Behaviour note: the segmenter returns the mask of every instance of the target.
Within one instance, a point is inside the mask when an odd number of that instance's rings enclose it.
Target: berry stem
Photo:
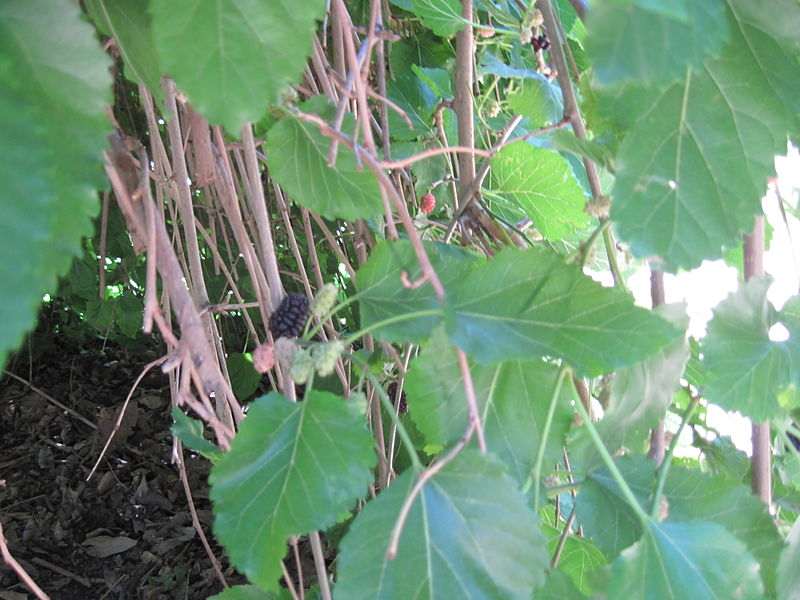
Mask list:
[[[369,371],[369,365],[357,355],[353,354],[350,359],[357,361],[362,367],[367,377],[372,384],[380,399],[386,411],[392,420],[415,469],[419,471],[423,470],[424,466],[417,455],[413,442],[396,412],[392,403],[382,386],[374,374]]]
[[[639,503],[636,497],[622,475],[612,457],[605,446],[597,430],[594,426],[588,413],[582,402],[578,401],[573,403],[583,421],[583,424],[586,428],[598,452],[613,478],[619,487],[622,494],[626,501],[645,527],[648,525],[650,518]]]
[[[547,442],[552,424],[556,406],[559,398],[565,377],[570,373],[571,369],[562,363],[555,382],[542,432],[531,479],[526,483],[526,487],[529,487],[532,481],[537,487],[534,494],[534,511],[537,515],[539,511],[539,502],[540,496],[538,487],[541,475],[542,466]]]
[[[684,428],[691,418],[699,404],[699,398],[693,397],[682,418],[680,426],[674,435],[669,447],[661,463],[658,474],[658,478],[650,509],[650,514],[653,519],[658,519],[661,499],[673,455],[681,434]]]

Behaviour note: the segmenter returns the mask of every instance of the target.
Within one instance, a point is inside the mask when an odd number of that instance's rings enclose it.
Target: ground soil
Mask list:
[[[187,500],[172,454],[170,397],[166,378],[157,369],[134,393],[118,433],[91,479],[86,481],[122,405],[142,367],[159,354],[158,347],[141,347],[135,351],[96,337],[77,343],[62,337],[48,340],[43,349],[39,340],[13,356],[5,369],[25,381],[0,373],[0,518],[10,551],[42,589],[54,600],[122,599],[205,599],[223,589],[192,523]],[[184,450],[190,488],[203,529],[230,585],[245,581],[228,564],[220,547],[214,543],[207,480],[209,462]],[[14,572],[0,561],[0,600],[33,598]],[[54,399],[70,410],[55,405]]]

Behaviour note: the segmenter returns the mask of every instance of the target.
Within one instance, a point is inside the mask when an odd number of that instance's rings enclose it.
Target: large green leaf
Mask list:
[[[411,11],[420,17],[424,24],[432,30],[435,34],[443,37],[447,37],[453,35],[466,25],[461,16],[461,2],[458,0],[411,0]]]
[[[505,249],[483,265],[474,269],[448,290],[447,327],[451,340],[482,364],[514,359],[530,359],[542,356],[561,356],[583,374],[596,375],[635,363],[663,348],[680,336],[680,330],[650,311],[634,306],[631,296],[616,288],[605,288],[584,275],[578,267],[565,264],[559,256],[546,249]]]
[[[418,311],[442,309],[430,284],[426,283],[414,289],[403,287],[401,276],[404,271],[410,281],[421,277],[420,269],[410,242],[401,240],[392,242],[384,241],[377,246],[366,263],[358,271],[356,281],[359,296],[362,327],[372,326],[382,321]],[[438,243],[426,243],[425,247],[432,264],[444,286],[447,290],[466,274],[478,258],[457,247]],[[441,320],[440,314],[408,319],[382,326],[375,331],[376,335],[388,341],[411,341],[418,342],[428,338]]]
[[[85,0],[86,8],[100,31],[116,40],[116,44],[122,58],[124,72],[128,78],[135,82],[145,85],[156,98],[161,98],[163,94],[161,83],[161,70],[156,52],[153,46],[151,31],[151,18],[147,10],[148,0]]]
[[[759,561],[761,574],[766,589],[772,594],[775,587],[776,567],[783,544],[781,536],[776,528],[765,504],[753,494],[749,486],[731,478],[719,476],[713,477],[694,469],[690,469],[674,465],[670,471],[664,492],[668,501],[669,521],[686,521],[699,520],[713,522],[721,526],[745,544],[749,552]]]
[[[419,600],[482,599],[530,599],[533,588],[542,584],[548,561],[543,538],[536,525],[536,518],[498,460],[466,449],[425,484],[412,506],[402,530],[395,560],[387,559],[389,539],[401,506],[418,477],[409,469],[358,514],[342,543],[335,596],[350,600],[412,598]]]
[[[509,105],[512,111],[530,120],[531,127],[543,126],[557,122],[564,116],[561,90],[542,75],[537,75],[523,81],[518,90],[508,96]]]
[[[619,487],[607,468],[603,467],[589,474],[582,485],[575,503],[577,520],[588,537],[612,559],[642,536],[642,522],[628,503]],[[643,509],[648,511],[648,500],[655,482],[655,463],[641,456],[622,456],[614,461]]]
[[[274,125],[268,133],[267,146],[270,175],[300,204],[330,219],[338,217],[353,220],[383,214],[383,209],[378,182],[373,173],[357,163],[354,154],[341,144],[338,150],[336,165],[332,168],[328,166],[328,155],[331,139],[323,135],[315,125],[287,116]],[[333,115],[332,108],[323,96],[317,96],[300,106],[302,111],[319,114],[325,118]],[[345,131],[353,131],[354,123],[352,115],[347,114],[342,125]]]
[[[703,396],[729,410],[737,410],[758,422],[784,415],[788,407],[781,405],[778,398],[779,391],[787,386],[800,384],[800,321],[794,309],[800,305],[798,296],[789,302],[782,313],[777,313],[767,299],[769,280],[751,279],[717,306],[703,345],[704,362],[707,372],[707,385]],[[772,342],[769,337],[769,329],[777,322],[782,322],[792,336],[786,342]]]
[[[758,573],[758,564],[746,550],[743,544],[722,527],[714,523],[695,521],[679,523],[656,523],[648,520],[648,525],[639,541],[620,555],[613,564],[607,591],[608,597],[630,600],[727,600],[733,598],[744,600],[763,600],[763,592]]]
[[[728,24],[724,0],[666,2],[662,3],[649,0],[636,0],[629,2],[604,0],[594,4],[587,14],[587,50],[593,58],[594,73],[601,83],[608,84],[634,79],[650,83],[663,84],[684,75],[687,67],[699,67],[707,56],[720,52],[728,34]]]
[[[590,593],[592,588],[589,583],[590,575],[607,563],[602,551],[587,538],[575,535],[568,535],[560,552],[558,564],[558,571],[569,577],[575,588],[582,593],[586,594]],[[559,521],[558,526],[543,524],[542,529],[548,540],[547,545],[549,553],[554,556],[561,541],[564,523]]]
[[[473,384],[488,448],[505,462],[511,474],[521,483],[530,476],[541,440],[543,429],[558,373],[558,366],[540,361],[508,361],[493,366],[471,365]],[[406,378],[406,388],[410,408],[409,413],[428,444],[435,446],[447,446],[463,436],[468,420],[467,403],[456,351],[441,329],[437,330],[419,356],[411,363]],[[564,385],[556,405],[545,451],[546,458],[551,463],[559,458],[565,437],[574,416],[569,403],[575,399],[574,386]]]
[[[632,126],[619,151],[612,217],[617,222],[620,236],[629,242],[636,256],[661,256],[669,269],[696,267],[702,259],[722,256],[722,247],[736,245],[742,233],[752,229],[753,215],[759,212],[766,179],[774,173],[773,157],[785,151],[787,134],[800,132],[800,97],[795,93],[800,83],[800,68],[795,53],[783,48],[750,17],[753,12],[764,10],[760,2],[746,0],[733,4],[729,12],[734,23],[730,40],[721,57],[707,60],[699,70],[688,72],[685,78],[664,89],[621,88],[610,111],[627,113],[623,120]],[[785,7],[789,17],[800,10],[796,2]]]
[[[594,424],[608,450],[613,453],[623,447],[630,451],[639,451],[648,437],[650,429],[658,425],[670,404],[689,355],[688,342],[681,338],[643,362],[619,370],[611,382],[609,401],[601,419]],[[595,449],[590,435],[584,426],[576,430],[574,439],[570,444],[570,453],[584,470],[600,464],[600,458]],[[659,306],[658,314],[669,315],[670,319],[684,328],[689,324],[684,305]]]
[[[778,566],[777,583],[778,600],[798,600],[800,597],[800,571],[797,567],[800,562],[800,517],[795,522],[786,538],[786,545],[781,554]]]
[[[412,140],[430,133],[433,127],[433,113],[437,98],[430,86],[421,79],[410,73],[403,73],[387,83],[387,95],[405,114],[412,127],[394,110],[389,110],[389,124],[392,138],[400,140]]]
[[[516,203],[532,221],[534,225],[544,237],[553,240],[559,239],[586,225],[589,220],[583,209],[586,198],[566,159],[556,152],[535,147],[525,142],[517,142],[501,149],[492,159],[490,186],[493,191]]]
[[[0,131],[0,153],[3,157],[0,171],[0,274],[0,364],[4,363],[7,352],[19,343],[24,332],[33,324],[36,310],[44,293],[55,286],[57,276],[66,273],[73,257],[82,251],[80,237],[92,233],[91,218],[99,206],[96,189],[104,185],[101,155],[110,126],[105,115],[105,105],[111,101],[109,58],[103,54],[89,25],[81,18],[78,6],[68,2],[53,3],[46,0],[11,0],[0,4]]]
[[[249,585],[238,585],[233,587],[227,588],[222,592],[211,597],[207,600],[289,600],[291,596],[288,589],[282,588],[276,592],[272,591],[268,592],[262,590],[255,586]]]
[[[153,0],[150,4],[153,20],[153,39],[162,64],[169,74],[188,95],[193,104],[210,122],[223,124],[230,132],[238,134],[241,122],[258,120],[276,99],[282,88],[298,79],[312,50],[312,35],[316,28],[316,20],[325,17],[325,0],[306,0],[299,2],[288,0],[232,0],[228,2],[196,2],[192,0]]]
[[[281,574],[280,564],[288,537],[332,525],[365,493],[372,478],[371,469],[376,462],[373,439],[354,405],[328,393],[313,391],[307,394],[303,402],[293,403],[278,394],[272,393],[253,402],[230,450],[214,466],[210,475],[211,491],[215,516],[214,531],[227,550],[233,564],[264,590],[277,589],[277,581]]]
[[[536,600],[575,600],[583,597],[569,576],[560,570],[554,570],[549,573],[544,586],[535,595]]]

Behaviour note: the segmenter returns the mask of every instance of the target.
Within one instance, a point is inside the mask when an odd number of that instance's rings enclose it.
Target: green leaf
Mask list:
[[[439,97],[445,99],[452,99],[454,95],[451,73],[447,70],[442,68],[427,68],[412,64],[410,69]]]
[[[211,597],[207,600],[288,600],[292,597],[287,589],[281,588],[277,593],[272,591],[268,592],[262,590],[255,586],[249,585],[239,585],[233,587],[227,588],[222,592]]]
[[[180,409],[177,405],[173,404],[172,409],[173,424],[171,428],[173,435],[179,439],[187,447],[198,452],[210,460],[215,461],[219,459],[222,455],[219,447],[205,438],[203,434],[205,427],[203,422],[189,417]]]
[[[743,544],[722,527],[714,523],[695,521],[676,523],[657,523],[649,521],[641,539],[621,554],[613,563],[607,593],[609,598],[624,598],[628,600],[727,600],[734,598],[745,600],[763,600],[763,592],[758,573],[758,564],[746,550]]]
[[[411,74],[404,73],[387,82],[387,95],[406,115],[411,123],[412,127],[394,110],[389,110],[389,122],[392,138],[400,140],[412,140],[431,132],[433,125],[433,113],[437,99],[431,88],[421,79]]]
[[[0,4],[0,131],[0,152],[4,157],[0,164],[0,272],[0,364],[4,363],[7,352],[19,344],[25,331],[32,325],[43,294],[54,289],[57,276],[67,273],[72,258],[82,252],[81,237],[92,233],[91,218],[99,207],[96,189],[105,185],[101,159],[109,127],[104,108],[111,101],[109,59],[100,49],[92,29],[81,17],[79,7],[72,3],[53,3],[46,0],[10,0]]]
[[[788,407],[782,407],[778,398],[779,392],[788,385],[800,385],[800,320],[791,313],[800,301],[796,296],[787,305],[783,314],[776,313],[767,299],[769,280],[751,279],[717,306],[703,345],[704,365],[707,371],[707,385],[703,396],[728,410],[736,410],[758,422],[784,416]],[[783,322],[792,337],[783,343],[769,340],[769,329],[777,322]]]
[[[534,70],[515,67],[508,64],[498,58],[487,49],[478,54],[478,60],[477,69],[479,76],[490,74],[505,78],[515,77],[528,78],[537,78],[542,76]]]
[[[614,558],[624,549],[641,537],[643,531],[641,521],[628,503],[619,487],[607,468],[604,467],[588,474],[575,501],[577,521],[583,528],[586,535],[610,558]],[[648,510],[648,500],[655,482],[655,463],[640,455],[635,456],[623,456],[615,459],[615,463],[643,509]]]
[[[563,117],[564,111],[561,90],[541,75],[536,74],[536,76],[523,81],[521,86],[514,92],[508,95],[508,100],[511,110],[529,120],[531,127],[543,126],[557,122]]]
[[[635,363],[663,348],[680,336],[680,330],[650,311],[634,306],[631,296],[616,288],[604,288],[583,274],[577,266],[564,264],[558,255],[543,249],[506,249],[465,276],[448,290],[447,329],[453,341],[479,363],[492,363],[512,359],[530,359],[543,356],[561,356],[582,374],[596,375]]]
[[[550,134],[550,141],[553,148],[561,152],[569,152],[580,158],[588,158],[613,173],[616,169],[612,152],[606,145],[595,140],[589,140],[578,138],[570,131],[563,129],[558,129]]]
[[[162,70],[159,65],[158,57],[153,46],[151,30],[151,18],[147,10],[148,4],[147,0],[87,0],[85,3],[87,10],[101,32],[115,39],[118,50],[124,62],[124,71],[127,77],[134,82],[143,84],[155,98],[160,100],[164,94],[161,85]]]
[[[384,320],[419,311],[440,310],[441,306],[430,284],[425,284],[413,289],[402,286],[401,276],[404,271],[411,282],[421,276],[419,265],[410,243],[405,240],[391,242],[385,241],[377,246],[366,263],[359,269],[356,279],[356,286],[359,291],[362,327],[370,327]],[[480,259],[457,247],[439,243],[426,243],[425,248],[433,266],[446,289],[455,284]],[[374,334],[388,341],[408,341],[419,342],[428,338],[441,320],[441,315],[414,317],[414,318],[382,326]]]
[[[352,152],[340,144],[335,167],[328,167],[328,156],[331,140],[322,134],[316,126],[287,115],[269,130],[267,142],[269,173],[299,204],[329,219],[339,217],[351,220],[383,214],[383,209],[378,182],[372,172],[358,165]],[[322,95],[301,104],[300,109],[306,112],[318,114],[324,118],[332,115],[332,108]],[[353,115],[347,114],[343,122],[343,130],[352,132],[354,125]]]
[[[448,37],[453,35],[465,26],[465,23],[461,17],[461,3],[457,0],[411,0],[411,9],[413,13],[420,17],[424,25],[431,29],[437,35],[443,37]]]
[[[534,465],[558,371],[557,366],[539,361],[509,361],[493,366],[471,365],[472,379],[487,446],[506,463],[509,471],[520,483],[526,481]],[[467,403],[456,351],[439,327],[419,356],[411,363],[406,378],[405,388],[408,394],[409,414],[429,445],[446,446],[458,440],[463,434],[468,422]],[[570,404],[576,399],[573,385],[564,385],[557,403],[545,450],[546,461],[551,462],[559,459],[566,434],[574,417]]]
[[[766,179],[774,174],[773,156],[785,152],[787,134],[800,131],[800,97],[796,93],[800,70],[795,55],[779,46],[774,39],[751,22],[750,15],[764,7],[753,0],[744,0],[731,6],[735,26],[723,54],[664,90],[622,87],[606,111],[627,113],[623,120],[632,126],[617,155],[618,168],[612,212],[620,237],[629,242],[634,254],[641,257],[661,256],[667,270],[696,267],[703,260],[722,256],[722,246],[732,247],[739,241],[741,233],[752,230],[753,216],[760,212]],[[796,3],[786,10],[797,12],[800,8]]]
[[[664,491],[668,501],[669,521],[688,521],[697,520],[713,522],[723,527],[745,545],[748,551],[759,561],[761,576],[768,592],[773,593],[775,588],[776,567],[783,544],[782,539],[764,503],[752,493],[750,486],[728,477],[712,477],[702,472],[673,465],[670,471]]]
[[[557,240],[588,224],[589,219],[583,210],[586,198],[567,161],[558,153],[533,146],[525,142],[517,142],[501,149],[491,160],[492,167],[489,187],[495,192],[518,204],[545,238],[552,240]]]
[[[800,562],[800,517],[795,522],[786,538],[786,545],[781,553],[780,560],[778,564],[777,584],[778,600],[798,600],[798,590],[800,590],[800,571],[797,567]]]
[[[230,380],[235,396],[240,400],[245,400],[256,391],[261,379],[261,374],[256,371],[253,365],[251,355],[240,353],[232,353],[228,356],[227,363],[227,367]]]
[[[392,71],[397,74],[408,73],[409,65],[415,65],[434,68],[443,67],[447,60],[454,57],[453,45],[442,40],[426,28],[410,37],[405,38],[393,43],[391,52],[389,56],[389,61]]]
[[[558,589],[575,589],[576,595],[569,598],[578,597],[578,593],[589,594],[592,590],[588,583],[589,575],[607,563],[604,555],[592,542],[585,537],[574,535],[568,535],[561,551],[558,563],[558,571],[565,576],[572,584],[566,587],[563,581],[559,581]],[[548,540],[548,550],[553,557],[558,547],[564,524],[560,522],[558,527],[549,524],[541,526]],[[541,590],[536,596],[536,600],[540,598]]]
[[[275,102],[282,88],[298,79],[312,50],[312,35],[316,28],[316,21],[325,15],[325,0],[306,0],[302,2],[287,0],[233,0],[229,2],[196,2],[192,0],[153,0],[150,4],[153,21],[153,40],[161,62],[169,74],[188,95],[195,108],[213,124],[223,124],[229,132],[237,135],[242,122],[257,121],[271,103]]]
[[[375,465],[374,442],[357,410],[350,403],[329,393],[310,391],[303,402],[293,403],[278,394],[272,393],[250,404],[248,413],[229,451],[214,466],[210,475],[211,493],[215,516],[214,531],[226,548],[233,564],[264,590],[276,589],[286,540],[291,536],[330,526],[363,495],[372,479],[371,468]]]
[[[403,526],[396,558],[389,560],[386,555],[392,530],[401,507],[418,477],[409,469],[366,507],[356,518],[342,543],[335,596],[351,600],[383,598],[450,599],[454,597],[476,599],[530,599],[533,588],[542,584],[549,559],[544,548],[544,540],[536,525],[536,518],[498,460],[466,449],[427,482],[414,502]]]
[[[610,384],[609,403],[601,419],[593,424],[607,448],[614,455],[621,447],[631,451],[639,451],[649,436],[650,429],[658,425],[671,403],[675,389],[677,388],[689,355],[688,342],[681,338],[646,360],[618,371]],[[585,426],[576,430],[574,440],[570,445],[570,452],[585,470],[601,463],[590,436]],[[665,305],[656,311],[683,328],[689,325],[684,305]]]
[[[687,67],[698,68],[707,57],[719,53],[728,35],[728,24],[724,0],[712,0],[701,2],[686,1],[662,3],[638,0],[627,2],[604,0],[593,5],[587,13],[587,50],[593,58],[594,73],[601,84],[608,84],[634,80],[662,85],[685,75]]]
[[[569,576],[560,570],[555,570],[548,574],[545,584],[536,594],[536,600],[575,600],[583,597]]]

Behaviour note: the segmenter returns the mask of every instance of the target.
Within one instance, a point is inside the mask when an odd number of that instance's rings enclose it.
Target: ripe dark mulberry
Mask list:
[[[550,43],[548,39],[546,34],[542,34],[532,38],[531,43],[534,51],[546,50],[550,48]]]
[[[275,340],[281,337],[292,338],[297,337],[302,331],[308,315],[309,305],[309,301],[307,297],[301,294],[289,294],[273,312],[269,319],[269,327]]]
[[[408,412],[408,409],[406,392],[403,389],[400,396],[398,408],[398,414],[404,414]],[[392,402],[395,403],[396,401],[397,389],[397,381],[390,383],[387,389],[387,394]]]

